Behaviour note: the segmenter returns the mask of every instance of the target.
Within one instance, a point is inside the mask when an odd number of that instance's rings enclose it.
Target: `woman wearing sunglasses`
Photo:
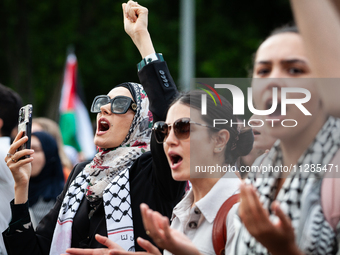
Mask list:
[[[133,22],[124,17],[125,29],[134,41],[144,59],[139,72],[139,77],[143,86],[129,82],[118,85],[106,95],[95,97],[90,111],[97,114],[97,127],[94,142],[98,148],[98,152],[92,161],[78,164],[71,173],[64,189],[50,213],[41,221],[35,232],[31,226],[27,208],[28,183],[31,170],[32,157],[22,160],[17,160],[25,155],[34,155],[32,150],[15,151],[21,144],[27,141],[27,137],[21,138],[22,134],[18,135],[10,148],[9,153],[5,160],[12,173],[15,180],[15,198],[11,204],[13,217],[9,227],[3,234],[8,254],[63,254],[69,247],[80,248],[99,248],[105,246],[96,240],[95,234],[107,236],[118,245],[127,250],[142,250],[136,240],[139,235],[148,239],[142,223],[139,205],[143,202],[164,215],[170,217],[173,208],[183,196],[184,192],[185,182],[174,181],[171,176],[171,171],[164,153],[163,146],[152,139],[150,144],[152,122],[165,119],[168,106],[177,93],[176,87],[167,69],[165,62],[161,59],[148,60],[161,55],[155,54],[149,34],[146,29],[144,34],[135,33],[136,28],[142,20],[146,19],[147,12],[140,12],[138,22]],[[81,254],[86,252],[80,249]]]
[[[164,150],[171,168],[173,178],[178,181],[190,180],[192,188],[174,209],[171,228],[183,233],[189,238],[202,254],[214,254],[212,235],[212,230],[215,216],[223,203],[230,197],[238,193],[240,180],[236,174],[226,173],[222,171],[213,173],[204,171],[197,173],[197,165],[201,168],[212,166],[234,166],[235,162],[240,156],[246,155],[252,150],[253,138],[252,130],[246,128],[238,129],[236,125],[225,124],[213,126],[214,119],[232,119],[234,123],[238,121],[232,112],[232,107],[226,99],[221,97],[222,105],[215,105],[211,98],[207,97],[207,115],[201,115],[201,95],[205,93],[201,91],[193,91],[179,97],[170,108],[165,122],[155,122],[154,131],[157,141],[163,143]],[[228,215],[226,224],[227,234],[227,240],[224,253],[228,254],[234,234],[233,218],[236,206],[233,206]],[[150,231],[147,222],[145,228],[149,230],[152,237],[156,241],[159,230],[150,226]],[[163,254],[170,254],[166,250]]]

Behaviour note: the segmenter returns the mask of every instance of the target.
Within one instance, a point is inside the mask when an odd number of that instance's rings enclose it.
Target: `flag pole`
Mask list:
[[[180,7],[180,52],[179,60],[180,58],[179,73],[179,83],[181,90],[188,91],[190,90],[190,83],[191,79],[195,77],[195,0],[181,0]]]

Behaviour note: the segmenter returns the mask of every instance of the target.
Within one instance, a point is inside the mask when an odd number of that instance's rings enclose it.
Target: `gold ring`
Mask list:
[[[13,158],[12,159],[12,160],[15,164],[17,161],[17,160]]]
[[[150,235],[150,231],[148,230],[146,230],[146,234],[149,235]]]
[[[13,154],[7,153],[7,157],[10,158],[14,155]]]

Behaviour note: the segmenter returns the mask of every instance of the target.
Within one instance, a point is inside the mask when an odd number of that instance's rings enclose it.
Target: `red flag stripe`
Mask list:
[[[61,111],[64,112],[74,110],[75,106],[76,86],[76,80],[77,64],[77,60],[75,54],[70,54],[67,59],[67,63],[65,69],[64,79],[62,93]]]

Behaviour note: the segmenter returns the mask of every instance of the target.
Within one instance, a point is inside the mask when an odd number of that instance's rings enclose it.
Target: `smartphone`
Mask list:
[[[28,141],[22,145],[18,148],[18,151],[25,149],[30,149],[31,147],[31,137],[32,117],[32,112],[33,108],[31,104],[28,104],[28,105],[21,107],[19,111],[18,130],[18,132],[23,131],[24,131],[22,137],[27,136],[28,136]],[[30,157],[27,155],[23,157],[19,159],[19,160]]]

